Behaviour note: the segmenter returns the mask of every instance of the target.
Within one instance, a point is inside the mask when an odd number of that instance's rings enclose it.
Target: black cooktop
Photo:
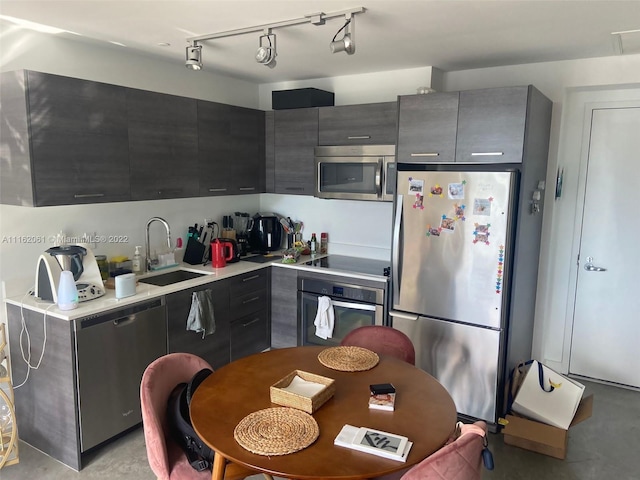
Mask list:
[[[385,261],[339,255],[330,255],[326,257],[309,261],[304,265],[321,268],[328,268],[334,270],[371,275],[382,276],[388,277],[390,274],[390,263]]]

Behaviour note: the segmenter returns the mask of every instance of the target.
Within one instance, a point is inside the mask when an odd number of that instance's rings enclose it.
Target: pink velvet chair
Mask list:
[[[418,464],[409,469],[375,479],[376,480],[481,480],[482,466],[482,452],[484,448],[487,426],[484,421],[478,421],[473,424],[461,424],[460,434],[455,440],[451,440],[446,445]]]
[[[169,396],[176,385],[183,382],[187,382],[201,369],[208,368],[213,370],[207,362],[195,355],[184,353],[173,353],[158,358],[147,367],[143,375],[140,388],[140,394],[144,434],[148,459],[150,467],[159,480],[210,480],[212,471],[207,470],[199,472],[192,468],[185,454],[180,448],[170,437],[167,419],[167,404]],[[225,479],[233,480],[240,479],[258,473],[235,464],[228,463],[225,472]],[[266,479],[271,479],[269,475],[264,475]]]
[[[344,346],[357,346],[366,348],[379,354],[390,355],[409,363],[415,366],[415,350],[411,341],[407,335],[396,329],[385,326],[372,325],[357,328],[348,333],[340,344]]]

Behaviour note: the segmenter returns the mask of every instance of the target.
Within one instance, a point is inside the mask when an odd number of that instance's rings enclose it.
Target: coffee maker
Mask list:
[[[278,216],[273,213],[257,213],[253,218],[253,224],[249,234],[249,245],[252,252],[259,253],[265,253],[280,250],[283,237],[283,230]]]
[[[78,300],[82,302],[103,296],[105,292],[104,286],[97,262],[90,248],[79,245],[67,245],[48,248],[39,258],[36,269],[35,290],[35,296],[43,300],[57,302],[57,295],[61,271],[66,270],[72,272],[78,293]]]
[[[250,252],[249,241],[249,233],[253,226],[253,218],[247,213],[235,212],[234,217],[234,221],[236,233],[236,239],[239,256],[245,256]]]

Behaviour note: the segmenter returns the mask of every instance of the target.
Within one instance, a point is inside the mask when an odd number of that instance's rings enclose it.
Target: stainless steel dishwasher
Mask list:
[[[115,311],[75,320],[76,358],[81,451],[85,451],[120,433],[142,421],[139,394],[140,382],[145,368],[157,358],[167,353],[167,330],[164,297],[150,301],[133,305]]]

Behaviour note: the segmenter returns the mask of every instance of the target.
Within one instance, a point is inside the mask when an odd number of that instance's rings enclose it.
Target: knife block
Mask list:
[[[188,239],[183,259],[184,262],[193,265],[202,264],[205,251],[206,248],[204,244],[192,237]]]

